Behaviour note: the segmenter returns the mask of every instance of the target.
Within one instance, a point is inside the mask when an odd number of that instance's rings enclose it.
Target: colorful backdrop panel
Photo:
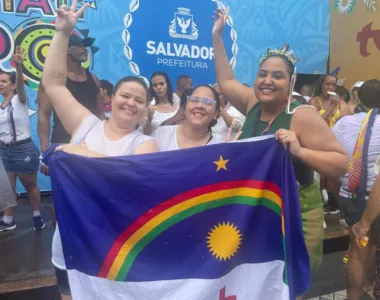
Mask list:
[[[348,1],[338,0],[331,0],[331,9],[331,70],[339,70],[338,78],[346,78],[343,85],[349,88],[357,81],[364,81],[368,79],[375,78],[380,79],[380,0],[365,1],[361,0],[352,0]]]
[[[89,60],[84,64],[101,79],[106,79],[114,83],[124,75],[136,75],[148,80],[153,71],[165,70],[173,82],[179,74],[187,74],[193,77],[195,84],[215,82],[211,31],[213,24],[212,17],[214,9],[230,7],[230,14],[224,35],[224,39],[230,62],[238,79],[243,82],[252,85],[257,71],[259,57],[268,48],[279,47],[288,42],[300,60],[298,71],[302,73],[323,73],[326,69],[329,46],[329,0],[290,1],[274,0],[191,0],[129,0],[81,0],[78,4],[89,3],[90,7],[77,25],[76,33],[82,37],[89,36],[96,38],[95,44],[90,50]],[[37,131],[37,91],[49,45],[54,32],[54,13],[58,5],[68,0],[1,0],[0,5],[0,68],[13,71],[11,55],[16,45],[23,45],[27,52],[24,69],[30,112],[32,137],[39,146]],[[49,178],[40,175],[39,182],[41,190],[50,190]],[[22,186],[18,185],[17,190],[23,192]]]

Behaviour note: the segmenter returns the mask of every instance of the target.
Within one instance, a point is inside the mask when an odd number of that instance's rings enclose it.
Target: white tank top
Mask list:
[[[18,95],[16,93],[5,108],[0,107],[0,141],[7,144],[12,143],[16,138],[16,141],[21,141],[30,138],[30,133],[29,116],[27,103],[22,103],[19,99]]]
[[[178,144],[177,141],[177,129],[179,125],[170,125],[166,126],[161,126],[156,129],[152,134],[152,135],[156,140],[158,147],[160,151],[164,151],[179,150]],[[206,145],[210,145],[218,143],[214,137],[211,137],[210,141]]]
[[[122,156],[131,155],[139,145],[154,138],[142,134],[136,130],[133,132],[116,141],[109,141],[104,134],[104,121],[99,120],[96,116],[91,115],[82,122],[79,129],[72,139],[71,142],[75,144],[79,144],[83,141],[89,149],[107,156]],[[59,269],[64,270],[66,269],[60,234],[58,224],[57,224],[52,243],[52,264]]]

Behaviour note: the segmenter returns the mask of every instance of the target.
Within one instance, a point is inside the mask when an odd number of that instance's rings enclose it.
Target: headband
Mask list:
[[[293,50],[289,50],[289,44],[284,44],[284,45],[282,48],[278,49],[270,49],[268,48],[266,53],[263,54],[260,59],[260,64],[262,64],[264,60],[265,60],[270,57],[274,56],[279,55],[286,57],[288,61],[292,63],[293,66],[300,60],[294,56],[294,52]]]

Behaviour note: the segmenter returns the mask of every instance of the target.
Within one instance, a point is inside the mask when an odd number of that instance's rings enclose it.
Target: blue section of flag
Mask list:
[[[240,264],[278,260],[286,261],[288,283],[292,296],[301,294],[309,287],[310,281],[308,257],[303,239],[299,204],[296,184],[289,154],[273,138],[256,141],[213,145],[205,147],[135,156],[94,159],[86,158],[59,152],[53,155],[46,152],[45,159],[50,167],[54,198],[67,267],[96,277],[110,249],[120,234],[139,217],[159,204],[185,192],[213,184],[238,180],[256,180],[272,182],[281,188],[285,219],[285,248],[281,237],[281,218],[268,208],[243,205],[231,205],[209,210],[179,222],[164,232],[144,248],[137,257],[127,277],[127,281],[142,281],[187,278],[216,278],[221,277]],[[239,248],[229,260],[220,262],[212,254],[207,246],[207,237],[213,226],[228,221],[237,227],[242,235],[242,242]],[[228,161],[226,170],[216,171],[215,161],[221,156]]]
[[[277,260],[284,261],[281,231],[281,219],[276,213],[264,207],[254,207],[243,205],[230,205],[203,212],[183,221],[168,229],[142,251],[134,263],[126,281],[149,281],[193,278],[210,279],[216,279],[227,274],[238,265],[249,263],[262,263]],[[212,255],[207,242],[209,234],[216,225],[228,223],[235,227],[241,235],[241,243],[236,252],[228,260],[220,259]],[[150,263],[145,263],[148,256]]]

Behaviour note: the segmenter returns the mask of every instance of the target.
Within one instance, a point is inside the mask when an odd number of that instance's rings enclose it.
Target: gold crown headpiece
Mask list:
[[[300,60],[294,56],[294,52],[293,50],[289,50],[289,44],[284,44],[284,45],[282,48],[278,49],[270,49],[268,48],[267,52],[262,55],[260,59],[260,64],[265,60],[268,58],[272,56],[279,55],[285,56],[293,65],[293,66]]]

